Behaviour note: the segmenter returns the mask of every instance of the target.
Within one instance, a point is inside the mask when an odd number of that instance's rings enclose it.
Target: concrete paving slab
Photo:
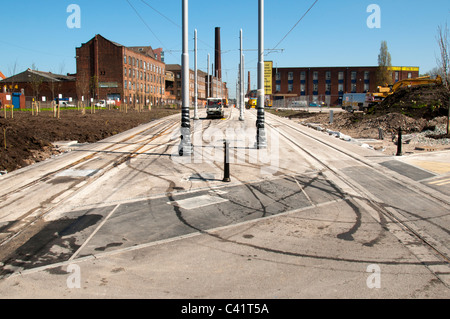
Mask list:
[[[289,129],[280,121],[267,126],[268,146],[265,159],[253,146],[253,130],[234,149],[243,151],[242,161],[231,164],[231,183],[222,183],[223,153],[215,144],[227,129],[245,130],[254,127],[255,111],[247,111],[245,122],[238,121],[238,110],[227,110],[227,119],[201,122],[206,125],[198,131],[202,147],[194,148],[193,158],[179,158],[176,151],[179,142],[176,129],[163,125],[160,131],[135,130],[130,134],[74,152],[78,170],[99,170],[94,175],[82,177],[58,177],[47,175],[42,181],[8,199],[1,212],[3,219],[2,229],[7,230],[20,219],[20,213],[10,214],[5,210],[25,211],[37,207],[47,212],[10,241],[18,244],[1,266],[0,295],[8,298],[449,298],[450,285],[445,278],[449,263],[431,251],[415,234],[399,224],[399,212],[410,222],[418,223],[421,232],[445,244],[448,239],[446,206],[419,196],[421,189],[412,178],[396,179],[401,174],[386,176],[391,169],[371,164],[377,153],[298,125],[298,130]],[[48,201],[37,200],[36,188],[53,195]],[[176,202],[194,204],[190,206],[172,205]],[[394,160],[384,156],[375,162]],[[219,199],[205,205],[203,199]],[[301,130],[306,130],[315,137],[307,137]],[[283,130],[283,136],[277,136],[277,130]],[[323,146],[331,142],[333,147]]]
[[[339,239],[338,235],[347,233],[355,222],[355,214],[347,214],[348,201],[339,201],[313,208],[200,233],[111,251],[97,251],[95,255],[82,258],[36,271],[31,271],[0,281],[0,291],[4,297],[39,298],[183,298],[189,299],[208,298],[250,299],[299,298],[448,298],[448,288],[441,285],[429,271],[381,226],[374,228],[370,217],[362,216],[361,228],[351,239]],[[379,289],[368,285],[373,274],[369,265],[378,265],[381,279]],[[76,273],[80,275],[79,288],[73,278]]]
[[[418,181],[434,177],[436,175],[419,168],[419,167],[411,165],[395,160],[385,161],[379,164],[382,165],[407,177],[411,178],[413,180]]]

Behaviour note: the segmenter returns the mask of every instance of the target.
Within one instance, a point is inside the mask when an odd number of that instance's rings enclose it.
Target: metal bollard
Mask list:
[[[378,129],[379,136],[379,140],[384,140],[384,137],[383,130],[380,126]]]
[[[402,153],[402,131],[400,127],[398,130],[397,150],[397,152],[396,156],[400,156],[404,155]]]
[[[223,182],[229,182],[231,181],[230,177],[229,154],[229,142],[225,140],[224,141],[224,175]]]

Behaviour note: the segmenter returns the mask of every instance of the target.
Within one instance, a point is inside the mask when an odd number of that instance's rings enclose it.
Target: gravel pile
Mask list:
[[[447,133],[447,125],[445,124],[436,125],[435,130],[426,130],[414,135],[412,141],[418,144],[422,144],[427,146],[450,145],[450,137],[444,137]]]

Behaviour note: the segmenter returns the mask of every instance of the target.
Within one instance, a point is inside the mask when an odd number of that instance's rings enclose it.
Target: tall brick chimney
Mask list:
[[[221,48],[220,31],[220,27],[216,27],[215,30],[215,76],[220,79],[222,79],[221,59]]]

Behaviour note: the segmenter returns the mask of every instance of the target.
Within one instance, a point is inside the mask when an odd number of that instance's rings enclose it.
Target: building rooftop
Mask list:
[[[17,74],[7,78],[3,79],[2,82],[31,82],[33,76],[37,76],[41,78],[45,82],[53,81],[53,82],[76,81],[76,76],[68,74],[68,75],[55,74],[50,72],[46,72],[35,70],[29,68],[23,72]]]

